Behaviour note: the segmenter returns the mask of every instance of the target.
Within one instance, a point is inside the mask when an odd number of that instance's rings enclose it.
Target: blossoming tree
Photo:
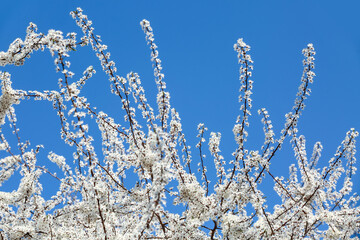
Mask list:
[[[23,65],[33,52],[40,50],[49,50],[54,59],[57,71],[61,76],[58,91],[26,91],[13,88],[9,72],[1,71],[0,122],[0,185],[7,184],[7,180],[18,171],[22,177],[16,192],[0,192],[0,239],[305,239],[342,239],[355,238],[360,226],[358,198],[352,191],[352,177],[355,173],[355,138],[359,135],[354,129],[350,129],[334,155],[323,168],[316,167],[322,152],[322,143],[316,142],[311,156],[307,155],[304,136],[298,135],[297,124],[314,78],[314,49],[311,43],[303,50],[303,73],[293,109],[287,114],[284,128],[276,138],[267,109],[257,111],[262,116],[265,138],[260,150],[249,150],[246,143],[252,104],[252,79],[253,61],[248,53],[251,48],[240,38],[234,46],[240,66],[240,112],[233,129],[237,146],[233,154],[233,159],[225,160],[221,154],[220,145],[221,134],[212,132],[206,146],[204,135],[206,128],[203,123],[198,125],[199,141],[196,147],[201,156],[193,156],[183,133],[179,113],[171,107],[160,59],[150,23],[146,20],[140,22],[150,49],[157,89],[157,109],[153,109],[148,102],[138,74],[133,72],[120,77],[106,47],[95,33],[91,22],[80,8],[70,13],[82,31],[80,39],[75,33],[64,34],[60,31],[51,30],[46,34],[38,32],[35,24],[30,23],[24,40],[16,39],[5,52],[0,52],[0,65]],[[57,174],[38,164],[39,152],[43,151],[41,146],[31,147],[28,141],[21,141],[14,106],[28,99],[50,101],[60,120],[59,127],[63,141],[73,148],[72,159],[66,158],[53,152],[48,153],[48,164],[56,164],[61,172]],[[93,65],[88,67],[81,78],[76,79],[70,68],[70,55],[77,47],[91,46],[110,82],[112,93],[117,96],[125,118],[121,123],[105,113],[97,110],[82,94],[82,88],[95,73]],[[290,165],[288,178],[274,176],[271,172],[270,164],[277,155],[286,139],[290,140],[298,163]],[[259,187],[265,177],[274,181],[274,190],[282,200],[271,209],[267,205],[266,197]],[[42,185],[39,179],[42,174],[48,174],[59,182],[57,193],[48,200],[42,194]],[[97,151],[89,131],[88,117],[94,119],[101,133],[102,151]],[[211,186],[206,169],[212,166],[203,160],[203,154],[207,150],[213,156],[217,178]],[[18,141],[16,145],[12,145],[4,131],[9,126]],[[184,206],[175,211],[173,205]],[[193,170],[198,162],[199,173]]]

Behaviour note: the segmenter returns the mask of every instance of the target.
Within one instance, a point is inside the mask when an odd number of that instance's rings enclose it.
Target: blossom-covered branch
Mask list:
[[[234,46],[240,66],[240,113],[233,128],[236,145],[232,160],[222,152],[221,133],[208,132],[204,124],[198,124],[198,154],[193,154],[183,130],[180,115],[170,104],[170,94],[167,90],[157,45],[154,40],[154,33],[149,21],[143,19],[140,23],[150,49],[157,89],[157,114],[148,100],[139,75],[136,71],[120,76],[107,48],[82,9],[78,8],[70,13],[81,30],[77,33],[65,33],[50,29],[47,34],[38,32],[35,24],[30,23],[24,40],[16,39],[6,51],[0,52],[0,66],[4,68],[0,73],[0,185],[6,185],[13,177],[20,176],[19,186],[13,191],[0,191],[0,239],[7,239],[344,239],[355,238],[360,229],[360,215],[359,198],[353,190],[353,177],[356,172],[356,139],[359,133],[351,128],[327,165],[321,168],[317,165],[321,160],[323,148],[320,142],[316,142],[311,156],[306,150],[306,138],[299,133],[299,119],[314,80],[314,46],[310,44],[303,50],[304,60],[304,71],[293,109],[287,114],[284,129],[275,135],[269,112],[264,108],[259,109],[265,137],[260,149],[254,149],[246,142],[251,117],[253,82],[252,78],[253,61],[249,54],[250,48],[241,37]],[[18,126],[17,106],[25,101],[35,104],[39,101],[49,102],[49,114],[58,115],[61,138],[71,151],[69,155],[62,155],[54,151],[46,152],[42,144],[34,147],[23,136]],[[48,50],[53,59],[58,76],[58,89],[44,91],[15,89],[10,74],[5,67],[9,65],[21,66],[37,50]],[[104,72],[110,83],[110,90],[119,102],[118,112],[125,118],[120,120],[110,114],[98,110],[87,98],[83,89],[99,69]],[[77,47],[87,47],[94,52],[101,64],[89,66],[76,77],[70,57]],[[276,158],[287,137],[292,145],[295,157],[289,159],[289,176],[276,176],[270,165]],[[269,201],[262,184],[266,178],[274,182],[274,190],[279,197],[274,207],[267,206]],[[57,191],[49,197],[44,194],[41,177],[44,173],[59,185]],[[198,164],[198,172],[191,171],[194,164]]]

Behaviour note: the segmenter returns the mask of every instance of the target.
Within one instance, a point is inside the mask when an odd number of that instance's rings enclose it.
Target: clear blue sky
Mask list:
[[[204,1],[127,1],[111,0],[103,1],[79,0],[59,1],[39,0],[9,1],[3,0],[0,4],[0,50],[4,51],[16,37],[24,38],[29,21],[37,24],[41,33],[53,28],[65,32],[80,31],[68,13],[80,6],[93,22],[96,33],[102,36],[103,42],[108,45],[121,75],[134,71],[139,73],[146,90],[148,99],[155,103],[155,87],[150,59],[150,52],[139,24],[144,17],[151,22],[162,61],[172,105],[178,110],[182,119],[184,131],[191,143],[195,143],[196,127],[201,121],[212,131],[220,131],[224,137],[220,147],[228,161],[235,146],[231,129],[240,110],[237,102],[239,85],[237,58],[232,46],[240,36],[253,48],[250,53],[254,61],[254,88],[250,135],[247,146],[251,149],[257,149],[263,141],[262,125],[256,110],[264,106],[268,109],[277,137],[284,124],[284,115],[291,110],[302,74],[301,51],[308,43],[313,43],[316,51],[315,71],[316,75],[311,97],[306,102],[306,108],[299,122],[300,134],[304,134],[307,140],[308,155],[312,154],[313,143],[321,141],[324,147],[321,163],[325,164],[334,153],[351,126],[360,131],[359,93],[360,81],[360,2],[356,0],[350,1],[315,1],[307,0],[287,1],[252,1],[248,0]],[[66,147],[59,138],[59,121],[50,103],[24,102],[16,108],[19,120],[19,126],[23,139],[29,139],[33,145],[45,144],[44,152],[53,151],[66,154]],[[56,89],[58,77],[50,54],[38,52],[21,67],[8,67],[4,69],[12,74],[13,87],[28,90]],[[97,69],[97,73],[84,91],[93,105],[120,118],[118,113],[120,108],[112,103],[113,98],[109,93],[108,83],[95,56],[89,48],[82,48],[72,55],[72,68],[78,78],[90,63]],[[296,161],[288,144],[271,165],[273,173],[287,176],[288,166]]]

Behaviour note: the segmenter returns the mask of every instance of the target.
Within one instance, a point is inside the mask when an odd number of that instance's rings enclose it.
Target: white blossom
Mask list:
[[[157,114],[148,100],[139,75],[133,71],[124,76],[119,76],[115,62],[110,59],[111,55],[82,9],[78,8],[70,14],[81,29],[80,33],[64,33],[58,30],[49,30],[47,34],[39,33],[35,24],[29,23],[24,40],[19,38],[10,44],[8,50],[0,52],[0,66],[21,65],[36,51],[48,50],[54,61],[59,89],[46,91],[13,89],[9,72],[0,72],[1,85],[0,108],[0,185],[5,186],[16,173],[21,178],[18,186],[11,190],[0,192],[0,239],[242,239],[344,239],[355,238],[360,229],[360,216],[359,197],[353,190],[354,186],[353,177],[356,172],[356,139],[359,133],[351,128],[325,167],[319,167],[323,149],[321,142],[315,142],[311,157],[307,151],[305,137],[300,134],[299,119],[314,80],[314,48],[311,43],[303,50],[304,68],[299,89],[291,112],[286,114],[284,129],[276,136],[268,111],[262,107],[258,112],[262,119],[264,139],[260,149],[253,149],[247,141],[252,106],[253,76],[253,62],[249,54],[250,48],[241,37],[234,46],[240,66],[240,111],[233,128],[236,146],[232,159],[226,159],[220,145],[222,136],[220,132],[211,132],[209,137],[204,123],[198,124],[196,150],[194,155],[184,133],[180,115],[170,104],[170,94],[166,89],[162,65],[150,22],[144,19],[140,23],[150,49],[157,89]],[[60,134],[70,154],[62,156],[50,151],[42,155],[48,142],[44,141],[45,147],[40,146],[32,147],[29,141],[23,139],[17,121],[15,105],[28,100],[50,101],[58,117]],[[71,55],[76,48],[86,46],[95,53],[110,83],[110,90],[117,98],[124,120],[99,110],[88,101],[83,89],[96,72],[96,66],[89,66],[77,77],[70,67],[78,64],[70,61]],[[289,163],[289,176],[274,176],[270,161],[275,161],[287,137],[291,143],[296,157]],[[276,205],[272,208],[268,207],[268,196],[261,190],[264,179],[274,181],[274,191],[279,197]],[[43,188],[42,175],[49,175],[57,184],[56,192],[47,198]],[[99,140],[92,136],[94,126],[99,132]],[[198,164],[198,172],[191,169]],[[10,141],[11,136],[18,141]]]

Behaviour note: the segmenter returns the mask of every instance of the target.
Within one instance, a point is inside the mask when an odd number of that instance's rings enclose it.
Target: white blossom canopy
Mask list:
[[[0,110],[0,185],[5,184],[7,180],[17,172],[22,176],[17,191],[0,192],[0,239],[342,239],[355,238],[360,226],[358,196],[352,192],[352,177],[355,173],[355,140],[359,133],[351,128],[326,167],[317,168],[323,147],[318,141],[314,146],[312,157],[307,157],[305,137],[298,134],[297,125],[314,79],[314,47],[310,43],[303,51],[303,73],[300,86],[292,111],[287,114],[284,128],[276,138],[268,111],[262,107],[258,112],[262,117],[265,139],[260,150],[249,150],[246,144],[252,105],[253,82],[252,78],[253,62],[249,54],[250,48],[241,38],[234,45],[240,67],[240,112],[233,129],[237,147],[233,154],[233,159],[225,160],[220,151],[221,133],[211,132],[207,145],[205,137],[207,129],[202,123],[198,125],[198,156],[193,155],[183,133],[179,114],[171,105],[152,28],[146,19],[140,22],[150,49],[157,89],[157,109],[152,108],[148,102],[138,74],[132,71],[125,76],[118,76],[116,66],[100,36],[96,35],[88,17],[79,8],[71,13],[81,31],[81,38],[75,33],[64,34],[60,31],[49,30],[47,34],[39,33],[35,24],[30,23],[24,40],[16,39],[5,52],[0,52],[0,65],[22,65],[36,51],[49,50],[54,59],[56,70],[60,76],[57,91],[26,91],[12,88],[11,75],[3,70],[0,74],[1,84]],[[73,149],[73,159],[68,159],[53,152],[48,153],[48,165],[55,163],[61,173],[57,174],[38,164],[41,146],[31,147],[30,142],[21,140],[14,106],[28,99],[32,99],[51,102],[60,120],[61,139]],[[96,55],[110,83],[112,93],[117,96],[124,115],[124,122],[120,123],[106,113],[96,110],[82,93],[82,88],[96,72],[94,66],[89,66],[77,80],[70,68],[70,54],[78,48],[89,46]],[[291,141],[297,162],[289,167],[289,178],[273,176],[269,164],[280,150],[286,138]],[[274,190],[282,200],[272,209],[268,209],[266,196],[259,187],[266,177],[274,181]],[[49,199],[45,199],[39,177],[47,173],[59,182],[59,190]],[[93,119],[101,133],[102,151],[96,151],[93,138],[89,133],[89,116]],[[208,150],[213,159],[217,178],[211,185],[207,173],[207,167],[211,166],[205,160],[205,154]],[[8,124],[19,143],[12,146],[2,131]],[[199,174],[193,171],[194,163],[197,158]],[[173,211],[172,205],[183,206],[181,211]],[[136,176],[136,182],[132,183],[130,179],[131,174]]]

